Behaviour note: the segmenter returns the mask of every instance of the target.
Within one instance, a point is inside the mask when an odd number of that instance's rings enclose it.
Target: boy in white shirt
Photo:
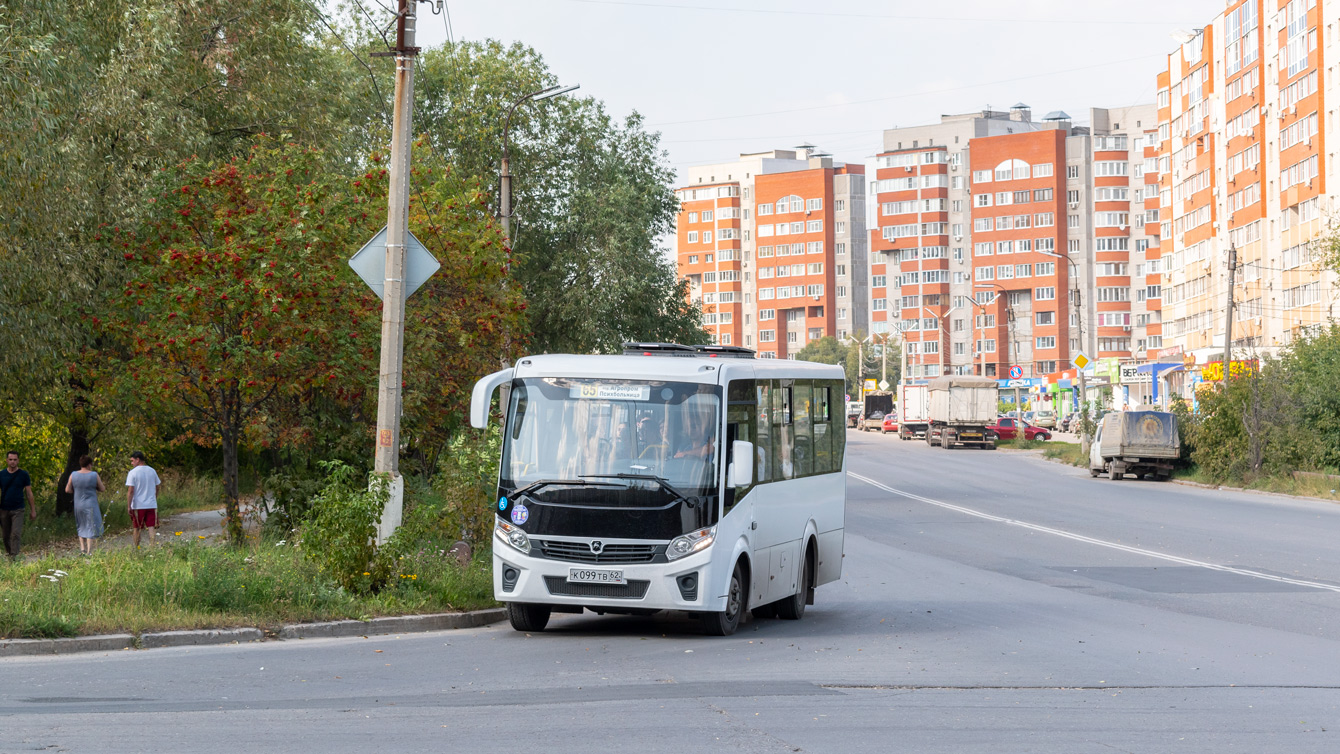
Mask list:
[[[136,451],[131,454],[132,468],[128,474],[126,480],[128,508],[133,529],[133,544],[136,549],[140,547],[141,530],[147,530],[149,545],[155,544],[157,521],[157,496],[161,481],[155,470],[148,465],[142,452]]]

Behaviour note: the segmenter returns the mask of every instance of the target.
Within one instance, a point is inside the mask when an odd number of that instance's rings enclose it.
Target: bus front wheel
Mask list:
[[[725,610],[720,612],[710,612],[702,614],[701,619],[705,634],[717,636],[728,636],[733,634],[738,628],[745,605],[744,573],[741,565],[738,560],[734,567],[730,580]]]
[[[523,632],[539,632],[544,630],[551,616],[551,610],[549,606],[536,604],[509,602],[506,606],[507,615],[512,626],[515,630]]]

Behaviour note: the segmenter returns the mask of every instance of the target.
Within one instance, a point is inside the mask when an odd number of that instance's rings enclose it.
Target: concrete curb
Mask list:
[[[422,632],[477,627],[501,621],[505,618],[505,608],[494,608],[470,612],[403,616],[376,618],[368,621],[348,620],[287,625],[281,628],[278,635],[280,639],[331,638],[362,636],[381,634]]]
[[[138,638],[130,633],[54,639],[0,639],[0,658],[24,656],[170,647],[214,645],[266,641],[266,633],[258,627],[141,633]],[[285,625],[278,631],[277,638],[281,640],[316,638],[333,638],[422,632],[481,627],[502,621],[507,617],[504,607],[467,612],[385,617],[365,621],[349,620]]]
[[[190,630],[144,633],[139,636],[139,647],[145,649],[165,647],[210,645],[259,641],[264,640],[264,633],[258,628],[243,627],[245,628],[225,629]]]
[[[133,648],[135,644],[135,636],[128,634],[115,634],[53,639],[0,639],[0,657],[8,657],[100,651],[115,651]]]

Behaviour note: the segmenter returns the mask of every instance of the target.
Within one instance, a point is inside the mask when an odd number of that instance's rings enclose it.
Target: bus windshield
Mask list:
[[[582,494],[594,503],[623,507],[650,500],[647,493],[659,490],[653,497],[660,499],[677,491],[689,496],[716,494],[720,399],[717,385],[660,381],[544,377],[513,381],[505,430],[500,486],[505,490],[516,490],[543,480],[591,484]],[[561,486],[538,487],[531,495],[543,497]],[[609,475],[626,475],[642,479],[620,478]]]

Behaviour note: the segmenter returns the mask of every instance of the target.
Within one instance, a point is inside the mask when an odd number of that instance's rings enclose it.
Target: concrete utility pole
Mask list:
[[[1231,244],[1229,250],[1227,296],[1227,308],[1225,324],[1225,339],[1223,361],[1223,370],[1222,379],[1225,386],[1227,386],[1230,375],[1234,301],[1235,272],[1237,261],[1237,257],[1235,245]]]
[[[403,387],[403,360],[405,321],[405,277],[408,228],[407,209],[410,179],[414,59],[418,51],[415,45],[415,8],[417,0],[398,0],[397,45],[392,53],[396,62],[392,144],[390,162],[385,277],[384,284],[375,459],[374,472],[387,480],[390,494],[378,526],[377,543],[384,543],[401,524],[403,505],[403,481],[398,468]]]

